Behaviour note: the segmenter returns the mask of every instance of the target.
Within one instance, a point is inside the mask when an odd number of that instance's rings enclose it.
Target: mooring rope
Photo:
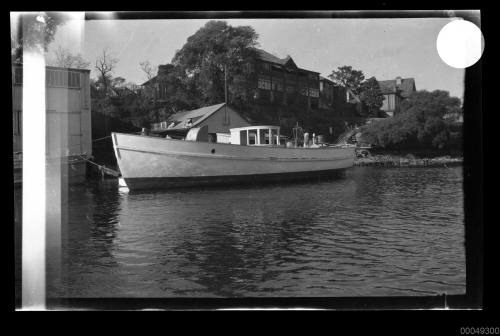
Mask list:
[[[86,161],[98,167],[99,167],[100,171],[103,171],[108,173],[113,176],[118,177],[120,176],[120,173],[117,171],[107,167],[103,165],[101,165],[84,157],[81,155],[76,154],[75,156],[77,156]]]
[[[113,176],[118,177],[120,176],[120,173],[117,171],[107,167],[99,164],[79,154],[74,154],[70,156],[76,156],[98,167],[101,172],[103,171],[108,173]],[[81,144],[74,144],[76,145],[71,145],[69,146],[56,148],[56,150],[58,149],[69,148],[79,146],[81,146]],[[92,142],[100,141],[101,140],[112,137],[109,135],[104,137],[92,140]],[[19,152],[14,152],[14,154],[20,154],[24,153],[21,151],[17,151]],[[68,160],[69,163],[73,163],[69,158]]]

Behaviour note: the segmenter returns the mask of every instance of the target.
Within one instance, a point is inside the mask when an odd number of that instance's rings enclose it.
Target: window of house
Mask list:
[[[259,79],[258,82],[258,88],[266,90],[271,90],[271,82],[269,80],[263,79]]]
[[[71,88],[80,88],[80,74],[79,72],[69,71],[68,74],[68,87]]]
[[[248,63],[244,65],[244,72],[248,74],[253,72],[253,68],[252,64]]]
[[[51,70],[47,69],[46,72],[46,85],[52,87],[67,87],[70,85],[75,85],[71,87],[80,87],[80,83],[79,72],[77,80],[75,74],[70,76],[68,71],[60,70]]]
[[[310,87],[309,92],[309,96],[316,98],[320,97],[319,96],[319,91],[316,89],[311,89]]]
[[[310,105],[311,103],[311,108],[314,109],[318,109],[319,105],[319,99],[317,98],[311,98]]]
[[[283,83],[279,82],[273,82],[273,90],[278,91],[283,91]]]
[[[262,63],[261,65],[261,69],[264,71],[270,71],[271,69],[271,68],[270,64],[266,63]]]

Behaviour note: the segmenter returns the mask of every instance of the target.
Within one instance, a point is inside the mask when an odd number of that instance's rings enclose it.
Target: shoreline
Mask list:
[[[443,156],[431,158],[420,158],[404,156],[388,155],[370,155],[370,156],[361,158],[357,157],[354,161],[354,166],[368,166],[391,167],[437,167],[441,166],[445,167],[463,165],[463,157],[459,157]]]

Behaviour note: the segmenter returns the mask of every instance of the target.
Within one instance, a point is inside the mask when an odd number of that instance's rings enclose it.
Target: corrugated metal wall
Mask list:
[[[46,102],[47,122],[46,128],[47,140],[47,154],[52,157],[85,154],[92,155],[91,139],[91,124],[89,72],[75,71],[69,71],[65,69],[51,69],[47,68]],[[22,120],[19,115],[22,114],[22,84],[13,84],[13,123],[15,129],[16,124],[22,125]],[[22,126],[20,135],[14,128],[14,152],[22,151]]]

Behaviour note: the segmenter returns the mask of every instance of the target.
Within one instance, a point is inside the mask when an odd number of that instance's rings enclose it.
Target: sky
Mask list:
[[[453,19],[447,18],[414,18],[409,19],[223,19],[232,26],[251,25],[259,36],[258,40],[261,48],[281,58],[290,55],[299,67],[319,72],[325,77],[340,66],[349,65],[358,70],[362,70],[366,78],[374,76],[379,80],[393,79],[398,76],[414,78],[417,90],[447,90],[452,95],[462,99],[463,95],[464,70],[451,67],[442,61],[436,49],[436,40],[441,29]],[[181,20],[94,20],[90,21],[72,20],[59,27],[54,40],[49,47],[49,56],[60,46],[81,54],[92,65],[105,48],[119,59],[114,75],[122,77],[131,82],[141,84],[146,80],[146,76],[140,68],[139,63],[148,59],[154,65],[170,63],[176,51],[182,48],[188,37],[193,34],[209,20],[201,19],[185,19]],[[91,76],[96,76],[94,69]]]

